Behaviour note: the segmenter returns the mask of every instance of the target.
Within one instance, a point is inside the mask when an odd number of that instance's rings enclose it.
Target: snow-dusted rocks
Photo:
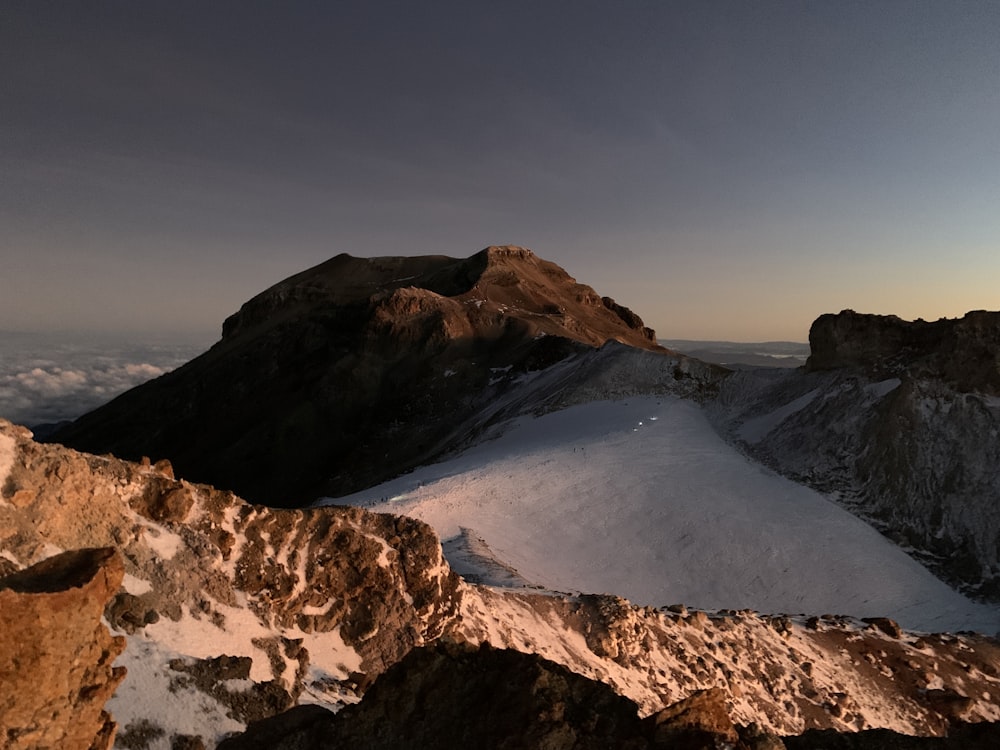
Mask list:
[[[124,561],[124,584],[107,607],[106,616],[114,631],[127,637],[127,648],[118,661],[131,674],[108,704],[127,741],[148,738],[151,747],[169,747],[173,736],[199,736],[212,743],[225,734],[301,701],[337,706],[354,700],[371,679],[413,647],[439,636],[456,612],[458,580],[443,561],[438,540],[426,525],[410,519],[369,514],[353,508],[287,512],[248,505],[230,493],[173,479],[165,465],[134,464],[32,442],[27,431],[0,420],[0,437],[9,448],[0,506],[0,553],[10,568],[21,568],[64,550],[85,546],[110,546],[119,549]]]
[[[813,727],[852,731],[877,725],[917,734],[941,734],[952,721],[1000,720],[1000,653],[995,642],[976,636],[925,636],[846,618],[769,616],[750,611],[711,612],[635,606],[615,596],[570,596],[488,588],[463,582],[449,569],[433,531],[420,521],[351,508],[276,510],[247,504],[230,493],[172,478],[166,465],[135,464],[32,442],[26,430],[0,421],[0,443],[8,447],[0,496],[0,549],[8,567],[21,568],[69,548],[101,545],[117,547],[125,564],[122,586],[105,612],[108,623],[128,644],[116,663],[129,671],[107,706],[128,746],[165,750],[185,741],[212,744],[292,705],[318,704],[333,709],[359,701],[374,679],[416,647],[445,639],[536,654],[607,686],[639,705],[641,717],[650,715],[701,690],[720,689],[732,721],[788,735]]]
[[[971,595],[997,601],[1000,597],[1000,513],[996,512],[1000,486],[1000,399],[980,392],[961,392],[943,379],[915,377],[904,372],[897,376],[872,376],[857,367],[823,372],[739,372],[725,382],[716,407],[718,422],[758,460],[795,481],[819,490],[873,525],[940,576]]]

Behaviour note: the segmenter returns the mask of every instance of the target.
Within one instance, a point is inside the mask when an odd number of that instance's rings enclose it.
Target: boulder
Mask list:
[[[125,669],[111,665],[124,648],[124,638],[111,636],[101,619],[105,606],[120,587],[124,573],[121,557],[110,547],[65,552],[0,579],[0,705],[0,744],[9,750],[36,748],[59,748],[63,750],[110,749],[117,728],[103,706],[125,676]]]

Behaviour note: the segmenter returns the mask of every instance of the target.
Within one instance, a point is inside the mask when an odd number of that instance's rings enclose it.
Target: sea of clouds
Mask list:
[[[211,343],[193,336],[176,340],[126,340],[122,338],[0,332],[0,417],[31,427],[73,419],[105,403],[126,390],[174,369],[206,350]]]

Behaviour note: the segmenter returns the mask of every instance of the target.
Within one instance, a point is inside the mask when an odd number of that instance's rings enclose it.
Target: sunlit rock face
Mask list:
[[[125,676],[125,668],[111,666],[126,644],[122,637],[113,637],[100,621],[106,604],[120,588],[124,572],[122,558],[111,548],[67,551],[0,579],[0,744],[7,749],[61,748],[79,750],[111,748],[117,726],[103,707]]]
[[[519,377],[611,341],[648,351],[665,352],[634,312],[575,280],[560,267],[521,247],[490,247],[464,260],[440,256],[361,258],[342,255],[285,280],[254,297],[224,323],[222,341],[190,363],[129,392],[53,434],[50,439],[83,450],[137,460],[143,455],[169,459],[183,477],[234,490],[250,500],[283,506],[303,505],[323,495],[340,496],[431,460],[467,434],[466,422],[499,394],[516,386]]]

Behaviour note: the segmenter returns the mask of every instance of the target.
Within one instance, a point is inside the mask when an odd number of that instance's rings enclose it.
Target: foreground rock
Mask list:
[[[436,646],[416,649],[377,679],[362,701],[335,714],[315,706],[302,706],[252,725],[247,732],[220,743],[219,750],[321,750],[344,747],[360,750],[389,750],[418,747],[440,750],[483,748],[570,750],[599,749],[742,750],[992,750],[1000,741],[1000,724],[950,724],[947,737],[917,737],[885,729],[846,733],[833,730],[811,730],[799,735],[780,737],[757,726],[736,726],[729,717],[727,695],[719,688],[700,691],[641,720],[635,703],[615,694],[607,686],[575,674],[550,661],[514,651],[439,642]]]
[[[340,496],[426,463],[469,435],[468,421],[530,372],[537,372],[569,356],[615,341],[643,350],[665,352],[635,313],[574,280],[562,269],[521,247],[490,247],[464,260],[440,256],[363,258],[342,255],[285,280],[253,298],[224,323],[222,340],[188,365],[132,390],[52,435],[51,439],[82,450],[138,460],[142,455],[169,459],[183,477],[233,489],[244,497],[271,505],[303,506],[324,495]]]
[[[167,465],[136,464],[32,442],[28,431],[0,421],[0,554],[12,568],[24,568],[56,552],[83,546],[114,546],[123,554],[124,584],[105,610],[109,624],[128,641],[118,663],[130,671],[108,704],[120,726],[119,746],[159,750],[199,742],[208,747],[254,722],[306,702],[334,709],[358,702],[377,678],[413,649],[445,639],[536,654],[634,701],[644,718],[702,691],[716,690],[734,723],[785,736],[811,728],[854,731],[878,726],[919,735],[943,735],[955,722],[1000,721],[1000,647],[991,639],[970,635],[921,636],[879,620],[867,623],[843,617],[767,616],[750,611],[707,613],[679,607],[669,610],[635,607],[615,596],[561,596],[484,588],[464,583],[449,570],[432,530],[418,521],[351,508],[280,510],[246,504],[231,493],[175,479]]]
[[[309,716],[299,713],[262,722],[241,737],[222,743],[220,749],[232,750],[349,747],[359,750],[412,747],[449,749],[460,748],[644,748],[647,744],[635,704],[602,684],[583,678],[556,664],[513,651],[440,644],[433,648],[416,650],[376,680],[362,702],[334,714],[326,712]]]
[[[111,548],[69,551],[0,578],[0,745],[11,750],[35,748],[60,748],[66,750],[102,749],[111,747],[117,725],[103,708],[125,675],[125,669],[111,665],[125,647],[124,638],[112,637],[101,622],[104,607],[120,587],[124,572],[121,558]]]

